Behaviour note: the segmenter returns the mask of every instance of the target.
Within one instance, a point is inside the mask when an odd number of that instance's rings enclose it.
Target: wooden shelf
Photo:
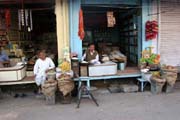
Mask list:
[[[137,44],[138,39],[137,41],[138,37],[138,30],[137,28],[139,27],[134,28],[134,24],[138,25],[136,24],[137,20],[131,15],[132,16],[129,16],[124,19],[125,21],[124,25],[123,23],[122,26],[120,34],[120,38],[125,41],[122,41],[120,44],[121,47],[119,48],[124,49],[120,51],[123,51],[127,56],[129,62],[130,60],[133,64],[137,64],[137,60],[136,60],[138,55],[137,52],[138,42]]]

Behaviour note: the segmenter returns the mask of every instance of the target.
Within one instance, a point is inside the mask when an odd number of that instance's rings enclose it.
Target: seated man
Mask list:
[[[5,52],[0,49],[0,68],[5,67],[3,66],[7,63],[9,63],[9,57],[8,56]]]
[[[86,61],[92,64],[100,64],[99,60],[99,56],[97,51],[95,49],[95,45],[93,44],[89,44],[88,48],[84,54],[82,58],[82,61]]]

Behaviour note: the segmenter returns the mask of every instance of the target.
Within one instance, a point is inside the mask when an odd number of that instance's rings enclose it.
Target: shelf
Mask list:
[[[127,30],[119,32],[121,33],[132,32],[138,32],[137,29],[132,30],[134,29],[131,30]]]
[[[136,35],[122,35],[120,36],[131,37],[139,37]]]

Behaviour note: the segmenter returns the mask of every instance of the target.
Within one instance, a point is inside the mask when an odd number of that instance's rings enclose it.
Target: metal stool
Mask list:
[[[81,100],[83,98],[88,98],[92,100],[93,100],[94,104],[95,103],[98,107],[99,105],[94,97],[90,91],[88,86],[89,82],[89,78],[87,77],[79,77],[78,86],[78,97],[77,108],[81,107],[80,106]],[[85,85],[81,82],[84,81],[85,81],[87,85]]]

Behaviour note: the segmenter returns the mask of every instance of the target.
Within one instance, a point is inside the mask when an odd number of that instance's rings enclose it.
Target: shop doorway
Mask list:
[[[41,49],[45,49],[50,57],[53,56],[53,60],[57,65],[57,47],[56,26],[56,17],[54,12],[55,10],[55,0],[46,0],[40,1],[24,0],[20,1],[18,0],[10,1],[2,0],[0,6],[1,7],[0,14],[0,27],[1,31],[5,31],[6,34],[9,42],[8,45],[4,45],[3,47],[7,52],[10,58],[14,60],[14,58],[19,58],[15,61],[21,61],[21,59],[22,55],[20,54],[16,55],[17,48],[23,51],[18,53],[23,53],[23,58],[24,56],[27,63],[27,70],[32,72],[36,57],[36,55],[37,51]],[[5,16],[5,14],[8,9],[9,13],[8,16],[9,20]],[[7,29],[6,25],[6,22],[4,21],[10,21],[8,22],[9,24]]]
[[[141,44],[141,14],[141,9],[137,6],[117,5],[119,6],[107,5],[82,5],[81,7],[83,11],[84,19],[85,37],[82,43],[83,51],[85,51],[86,50],[89,43],[95,43],[97,51],[98,51],[101,57],[104,54],[108,54],[108,55],[114,51],[112,50],[118,50],[120,54],[124,55],[127,59],[127,66],[131,67],[132,66],[137,66],[138,64],[138,57],[140,56]],[[107,12],[113,12],[113,14],[115,18],[115,23],[113,27],[108,27]]]

